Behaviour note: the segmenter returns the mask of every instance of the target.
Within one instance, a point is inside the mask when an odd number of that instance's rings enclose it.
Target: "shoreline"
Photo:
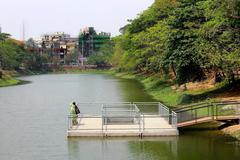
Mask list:
[[[128,79],[133,79],[143,84],[144,89],[149,95],[153,96],[154,99],[163,103],[170,107],[178,107],[180,106],[175,104],[179,104],[181,99],[184,94],[177,93],[176,91],[172,90],[171,85],[166,83],[168,83],[169,82],[165,82],[160,79],[155,75],[145,76],[147,75],[129,73],[123,72],[117,72],[114,70],[77,70],[71,71],[73,70],[64,70],[66,71],[61,71],[49,72],[45,74],[102,74],[111,75],[117,78]],[[20,77],[25,76],[27,75],[25,74],[18,73],[18,74],[14,76],[9,79],[9,82],[1,83],[3,84],[0,83],[0,88],[3,87],[7,87],[17,85],[22,85],[31,83],[30,81],[26,81],[18,79],[16,78]],[[240,140],[240,125],[236,128],[232,129],[232,126],[219,130],[225,134],[229,135]],[[37,73],[31,72],[35,74],[28,74],[28,76],[35,75],[39,75],[44,73]],[[206,124],[207,126],[211,126],[211,124]],[[3,80],[1,78],[0,82]],[[172,98],[173,100],[170,99]],[[173,105],[168,105],[171,104]]]
[[[115,76],[116,77],[126,79],[134,79],[140,82],[144,86],[144,90],[156,100],[161,102],[171,108],[179,107],[182,105],[186,105],[195,103],[204,102],[201,100],[193,101],[192,99],[188,99],[188,97],[198,94],[199,91],[192,91],[188,90],[184,91],[173,90],[172,87],[173,85],[174,87],[174,83],[162,79],[161,76],[157,75],[150,75],[136,74],[123,72],[119,73],[112,71],[111,72],[107,74],[111,74]],[[208,100],[209,102],[209,98],[203,101]],[[207,91],[208,90],[204,91],[207,92]]]
[[[134,79],[138,81],[144,85],[144,90],[146,90],[148,94],[153,96],[153,98],[165,104],[169,107],[180,107],[180,105],[187,105],[185,104],[181,104],[181,99],[184,98],[185,94],[187,93],[191,95],[192,93],[194,96],[194,92],[190,93],[192,92],[183,91],[182,94],[172,90],[171,86],[166,84],[160,80],[153,76],[154,77],[149,76],[149,77],[143,75],[139,75],[130,73],[119,73],[112,71],[111,72],[107,74],[111,74],[116,77],[126,79]],[[211,128],[214,126],[215,129],[221,132],[226,135],[228,135],[239,140],[240,140],[240,125],[236,125],[227,127],[223,129],[219,129],[216,127],[218,123],[216,122],[212,122],[210,123],[206,123],[199,126],[192,127],[188,127],[187,130],[196,129],[201,129],[201,126],[205,126],[202,128]],[[211,101],[218,100],[215,98],[211,98],[203,101],[201,102],[207,101]],[[173,102],[165,97],[169,96],[170,94],[170,98],[173,98]],[[209,90],[205,90],[206,94]],[[199,94],[197,90],[195,94]],[[175,104],[169,106],[168,104]],[[160,91],[162,87],[163,91]],[[191,100],[190,103],[188,104],[191,104]]]
[[[19,85],[23,85],[31,83],[31,81],[19,80],[21,79],[14,78],[10,78],[12,79],[4,80],[0,80],[0,88],[3,87],[7,87]]]
[[[219,84],[209,89],[205,89],[193,90],[189,89],[185,90],[177,89],[172,89],[175,87],[175,83],[163,79],[160,75],[150,75],[133,73],[125,72],[118,72],[113,69],[108,70],[96,69],[83,70],[77,69],[67,69],[63,70],[58,70],[50,72],[31,71],[19,72],[14,73],[6,76],[8,80],[0,79],[0,87],[3,87],[15,85],[22,85],[28,83],[32,83],[30,82],[24,81],[17,79],[18,77],[35,75],[48,74],[104,74],[111,75],[118,78],[127,79],[133,79],[139,82],[143,85],[143,89],[157,101],[159,101],[163,103],[171,108],[180,107],[184,105],[194,104],[201,102],[205,102],[222,101],[218,97],[214,97],[217,93],[212,93],[216,90],[224,88],[224,84]],[[235,99],[232,100],[239,100],[240,96]],[[221,99],[225,100],[226,97]],[[225,92],[222,89],[221,92]],[[1,83],[2,80],[2,85]]]
[[[22,72],[10,71],[5,71],[8,72],[4,74],[2,79],[0,79],[0,88],[2,87],[6,87],[18,85],[22,85],[31,83],[31,81],[28,81],[17,79],[24,76],[31,76],[47,74],[51,75],[52,74],[108,74],[109,71],[107,70],[103,70],[91,69],[87,70],[73,69],[67,69],[65,70],[59,70],[47,72],[48,71],[26,71]]]
[[[233,125],[228,127],[227,127],[221,130],[222,131],[226,134],[231,136],[239,140],[240,142],[240,125]]]

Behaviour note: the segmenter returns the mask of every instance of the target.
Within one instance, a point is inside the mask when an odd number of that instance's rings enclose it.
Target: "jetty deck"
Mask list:
[[[84,107],[88,108],[84,111],[89,111],[90,106],[96,108],[101,108],[99,112],[94,114],[82,114],[74,120],[78,122],[75,126],[73,123],[74,118],[70,116],[69,119],[69,125],[67,133],[68,137],[105,136],[174,136],[178,135],[178,128],[186,127],[203,123],[208,123],[214,121],[218,121],[231,124],[240,124],[240,101],[227,101],[225,102],[221,102],[203,103],[195,104],[171,110],[169,108],[158,102],[139,102],[127,103],[129,102],[121,103],[107,103],[102,104],[98,103],[84,104],[80,104],[82,110]]]
[[[138,104],[112,104],[111,105],[107,104],[102,105],[102,113],[98,115],[94,115],[88,114],[90,115],[83,114],[76,118],[78,124],[74,125],[72,124],[72,120],[71,116],[69,120],[69,128],[67,132],[68,137],[88,137],[92,136],[95,137],[116,136],[120,137],[129,136],[137,136],[141,137],[145,136],[149,137],[150,136],[174,136],[178,135],[177,122],[176,115],[173,113],[169,113],[169,109],[164,106],[160,103],[154,103],[148,104],[150,103],[141,104],[141,106],[157,105],[158,109],[158,112],[154,114],[141,113],[137,105]]]

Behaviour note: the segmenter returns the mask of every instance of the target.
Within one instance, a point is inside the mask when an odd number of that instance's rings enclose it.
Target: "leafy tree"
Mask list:
[[[7,40],[11,35],[7,33],[0,33],[0,42],[3,42]]]
[[[204,10],[205,15],[207,22],[202,25],[199,33],[201,38],[199,48],[204,56],[205,55],[209,62],[204,66],[214,70],[215,72],[222,71],[227,78],[234,78],[232,75],[234,70],[240,66],[240,29],[239,31],[240,25],[240,1],[236,0],[208,0],[201,3],[201,6]]]
[[[110,42],[107,43],[103,45],[100,49],[100,51],[99,51],[94,55],[92,55],[88,58],[87,63],[90,64],[97,65],[99,67],[105,67],[110,65],[112,56],[114,51],[114,43],[110,41]]]
[[[170,32],[169,36],[167,40],[167,50],[164,59],[164,64],[172,69],[176,76],[177,83],[180,84],[190,81],[199,80],[203,77],[203,73],[201,67],[201,63],[202,57],[197,48],[198,44],[196,42],[198,38],[198,31],[200,27],[204,22],[205,18],[202,10],[198,8],[197,3],[202,0],[180,0],[178,6],[173,12],[171,16],[168,20],[168,23],[170,28]]]
[[[65,63],[68,64],[73,63],[77,63],[79,54],[78,51],[78,49],[74,49],[72,52],[72,53],[66,55],[65,58]]]
[[[174,76],[170,76],[171,80],[176,80],[177,84],[182,84],[191,81],[201,80],[205,78],[206,69],[211,72],[221,71],[229,80],[234,81],[233,73],[240,65],[240,7],[240,0],[155,0],[155,3],[147,10],[138,15],[136,19],[128,21],[129,23],[120,29],[122,35],[115,38],[113,56],[110,62],[120,70],[147,73],[163,73]],[[104,62],[104,56],[97,55],[103,60]]]

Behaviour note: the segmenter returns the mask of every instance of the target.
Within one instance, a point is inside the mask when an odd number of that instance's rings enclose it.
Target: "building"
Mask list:
[[[76,49],[78,49],[78,38],[74,38],[69,35],[70,34],[66,34],[63,32],[56,32],[52,34],[45,34],[43,35],[39,38],[35,38],[34,41],[36,47],[41,49],[44,50],[48,50],[53,51],[54,54],[58,54],[61,48],[62,48],[65,50],[65,54],[69,54],[73,52]]]
[[[40,37],[41,38],[31,39],[34,41],[29,43],[33,45],[27,45],[29,46],[29,50],[33,51],[37,53],[44,54],[48,54],[52,56],[54,56],[58,58],[61,64],[64,64],[65,60],[65,56],[73,53],[78,52],[78,38],[74,38],[69,35],[70,34],[66,34],[63,32],[56,32],[52,34],[45,34]],[[27,43],[30,41],[29,39]]]
[[[83,56],[84,57],[88,57],[92,55],[97,54],[102,45],[110,41],[111,34],[109,33],[103,32],[97,33],[93,27],[85,27],[81,32],[79,36],[79,50]]]

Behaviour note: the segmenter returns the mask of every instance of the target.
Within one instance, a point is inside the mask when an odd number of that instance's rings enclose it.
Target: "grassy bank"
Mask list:
[[[232,92],[238,95],[239,91],[235,92],[234,90],[239,90],[237,86],[233,91],[231,88],[231,86],[229,86],[225,83],[220,83],[214,86],[215,87],[193,90],[179,90],[173,89],[174,84],[171,82],[162,80],[159,75],[149,75],[149,76],[138,74],[124,73],[108,72],[120,78],[131,79],[135,79],[141,82],[144,86],[146,91],[151,95],[158,101],[162,102],[168,106],[176,107],[181,105],[199,102],[208,101],[215,101],[222,100],[219,95],[224,95],[224,94],[228,97],[232,95],[228,92]],[[219,122],[213,122],[211,123],[206,123],[199,125],[185,128],[185,130],[198,130],[196,131],[203,130],[216,130],[219,125]],[[236,125],[223,130],[223,133],[227,134],[240,140],[240,125]]]
[[[164,80],[158,75],[145,75],[141,74],[123,73],[117,73],[113,71],[112,71],[107,72],[114,75],[117,77],[127,79],[135,79],[141,82],[144,86],[146,91],[155,99],[162,102],[168,106],[176,107],[176,106],[207,101],[214,101],[221,100],[220,96],[219,95],[229,91],[229,86],[224,83],[219,83],[219,84],[208,87],[197,89],[189,89],[177,88],[174,83],[170,81]]]
[[[16,85],[20,83],[20,81],[16,79],[12,78],[8,79],[0,79],[0,87],[4,87],[14,85]]]
[[[182,95],[182,93],[180,93],[176,92],[171,89],[171,83],[164,81],[154,76],[148,76],[139,74],[121,73],[116,73],[115,76],[120,78],[129,79],[135,79],[139,81],[144,85],[145,89],[149,94],[153,96],[153,98],[164,103],[165,104],[169,106],[174,106],[178,104],[179,104],[179,100]]]
[[[107,73],[110,71],[102,70],[90,69],[86,70],[74,69],[57,69],[59,70],[47,71],[33,71],[29,70],[15,71],[6,71],[1,70],[2,72],[2,78],[0,78],[0,87],[4,87],[9,86],[21,84],[29,83],[31,83],[27,81],[23,81],[16,79],[16,77],[27,76],[35,75],[46,74],[102,74]]]
[[[230,95],[227,91],[229,90],[228,86],[224,83],[220,83],[212,87],[209,87],[197,89],[189,89],[177,88],[173,82],[165,80],[159,75],[151,75],[137,74],[122,72],[117,72],[114,70],[101,70],[91,69],[87,70],[73,69],[63,69],[61,70],[57,70],[52,72],[48,72],[48,74],[105,74],[110,74],[119,78],[129,79],[133,79],[137,80],[143,84],[145,89],[154,99],[163,103],[171,107],[175,107],[181,105],[206,101],[220,100],[219,96],[215,96],[220,94],[227,93],[225,97],[229,97]],[[4,78],[0,80],[0,87],[18,84],[21,83],[20,81],[15,79],[8,75],[12,74],[5,74]],[[18,76],[23,74],[31,75],[40,74],[42,73],[36,72],[22,73],[18,74]],[[239,95],[239,91],[235,93]],[[238,90],[238,88],[234,89]]]
[[[9,86],[22,84],[31,83],[27,81],[24,81],[16,79],[16,77],[19,77],[29,75],[35,75],[34,73],[29,71],[27,72],[21,72],[11,71],[1,70],[0,86],[0,87],[4,87]]]

